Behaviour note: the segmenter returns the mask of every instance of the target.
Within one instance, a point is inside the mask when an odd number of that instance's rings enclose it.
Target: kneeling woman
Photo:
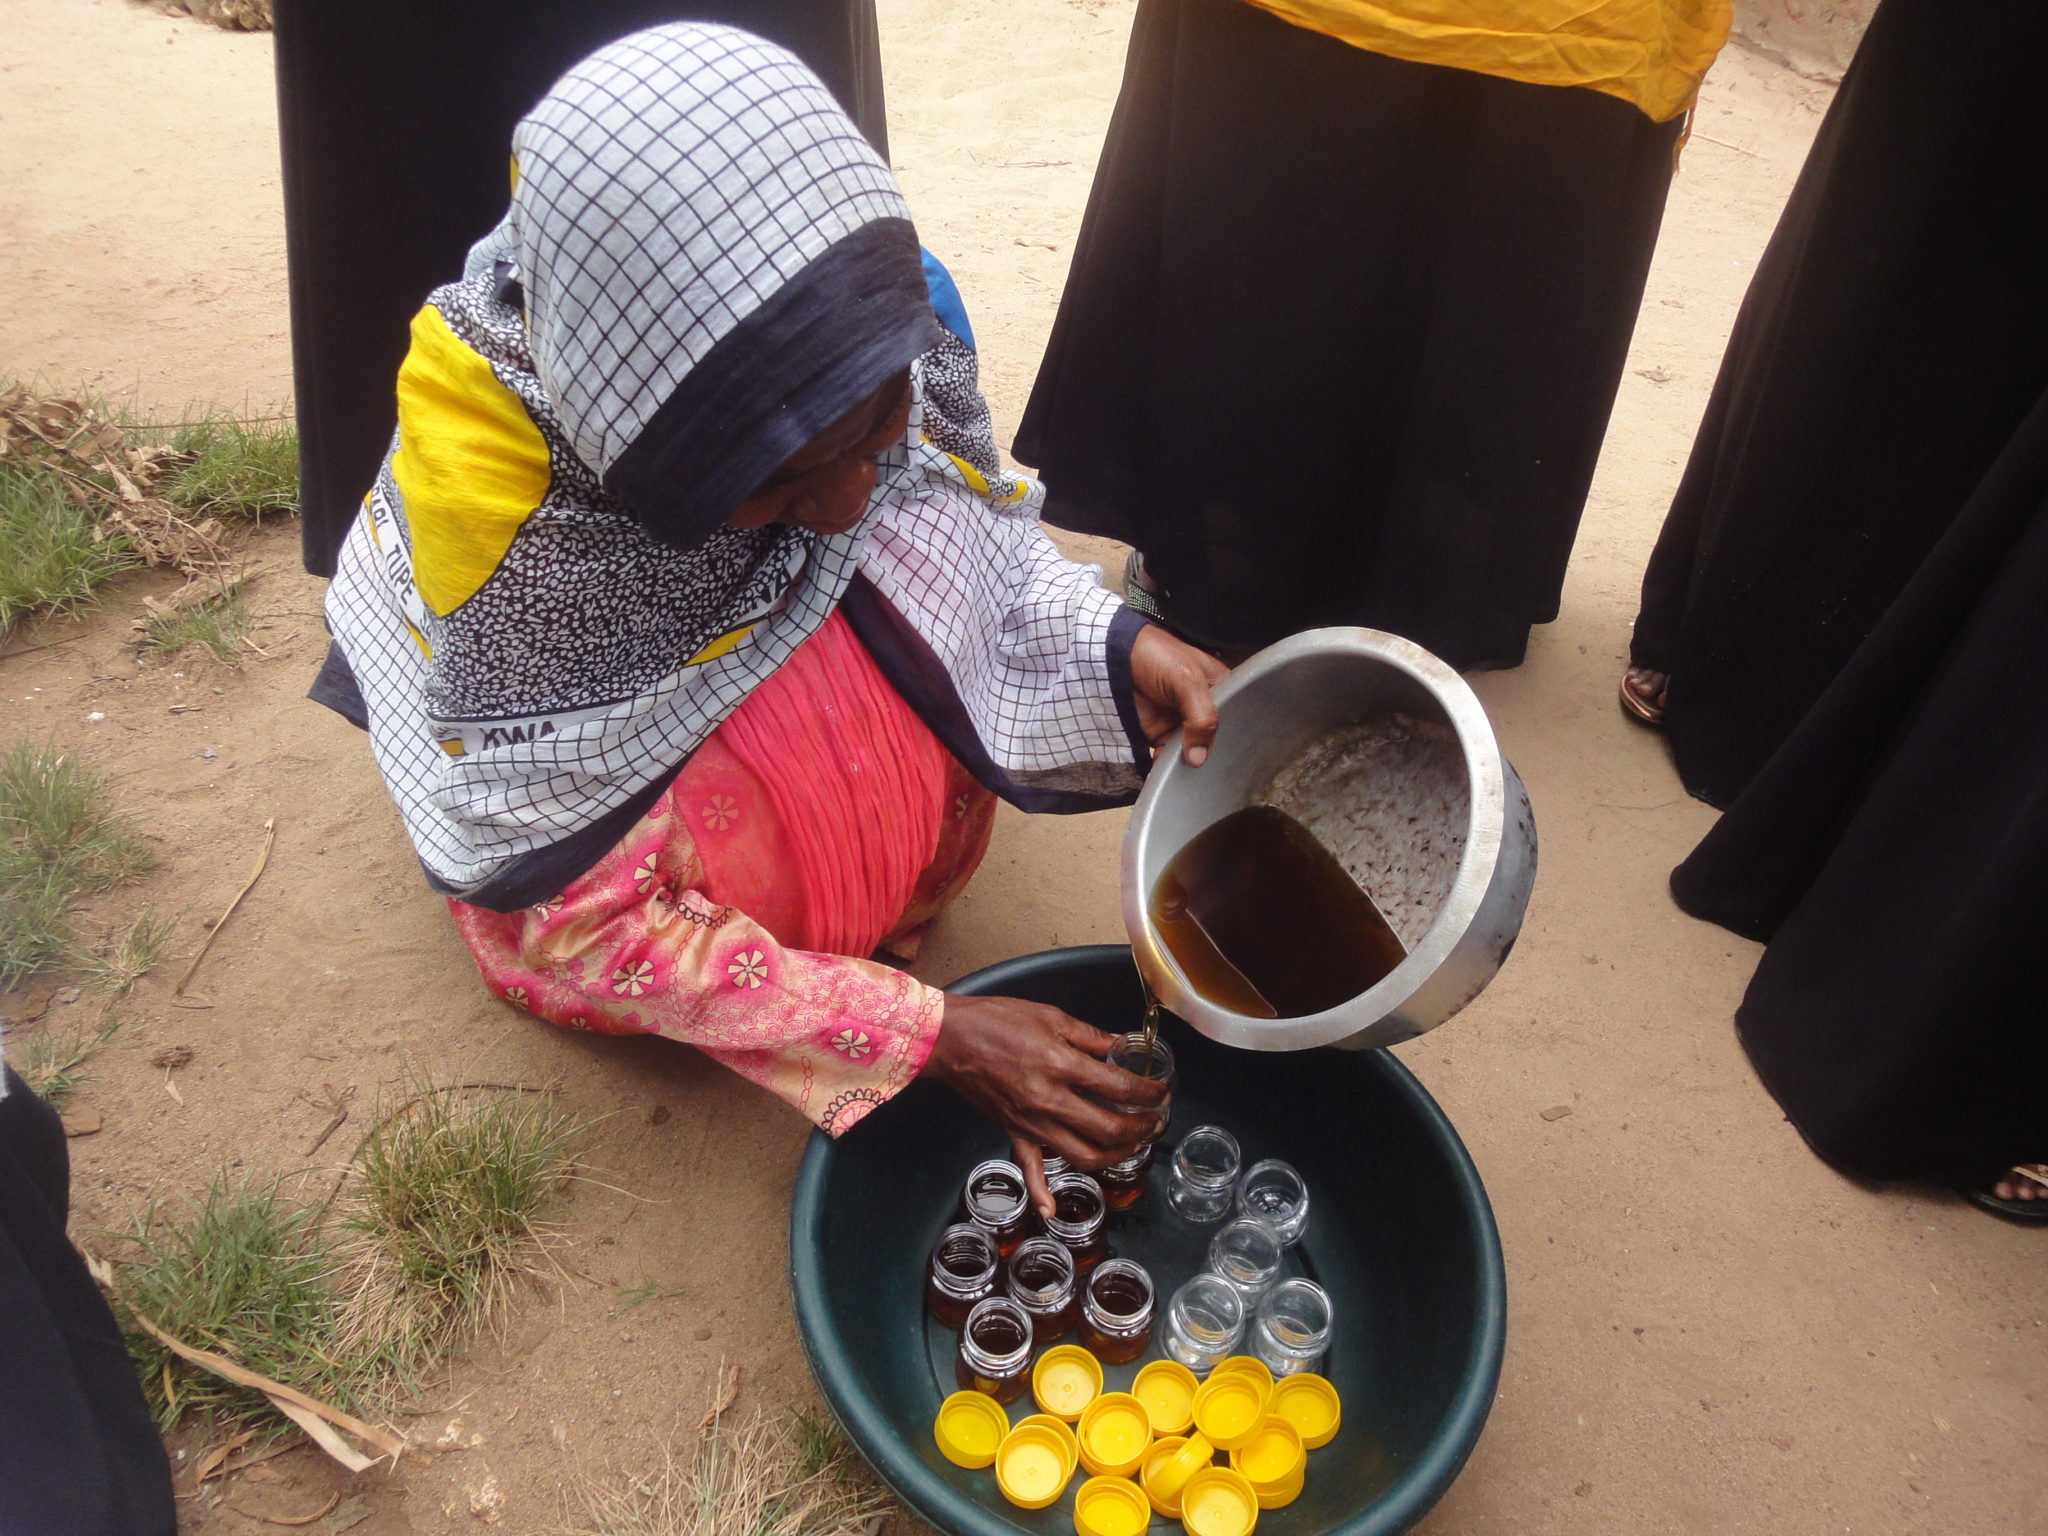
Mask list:
[[[929,287],[905,204],[888,170],[803,64],[732,28],[674,24],[620,39],[569,72],[515,130],[511,211],[415,319],[393,448],[346,543],[326,605],[335,645],[314,696],[363,724],[419,855],[494,992],[553,1024],[608,1033],[656,1033],[700,1047],[839,1134],[922,1072],[946,1080],[1010,1134],[1044,1204],[1038,1146],[1092,1167],[1131,1151],[1150,1119],[1101,1107],[1154,1101],[1153,1089],[1100,1061],[1109,1037],[1042,1004],[946,995],[866,956],[904,954],[979,863],[999,793],[1026,810],[1071,811],[1124,802],[1136,791],[1148,747],[1185,722],[1191,762],[1213,734],[1215,661],[1142,622],[1051,546],[1034,518],[1039,488],[1000,470],[965,321],[941,273]]]

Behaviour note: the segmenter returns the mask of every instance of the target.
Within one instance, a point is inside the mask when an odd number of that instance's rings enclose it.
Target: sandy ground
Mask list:
[[[2004,1533],[2045,1529],[2041,1234],[1999,1225],[1942,1192],[1862,1189],[1813,1160],[1748,1071],[1728,1022],[1757,951],[1674,910],[1663,879],[1712,819],[1679,790],[1657,738],[1626,725],[1612,702],[1639,570],[1677,476],[1739,298],[1827,99],[1827,88],[1751,53],[1730,52],[1707,83],[1559,621],[1537,633],[1524,668],[1475,680],[1538,807],[1544,867],[1524,938],[1500,980],[1463,1017],[1401,1052],[1461,1126],[1496,1202],[1510,1271],[1510,1340],[1499,1400],[1470,1467],[1422,1529],[1434,1533]],[[577,1471],[640,1458],[660,1429],[699,1410],[721,1355],[748,1362],[746,1401],[773,1405],[810,1397],[783,1280],[787,1189],[807,1131],[795,1115],[690,1053],[655,1042],[602,1042],[546,1031],[483,996],[437,902],[425,893],[358,735],[299,699],[321,647],[317,584],[293,573],[292,529],[259,540],[275,571],[254,589],[265,659],[238,670],[133,658],[128,621],[153,579],[125,582],[96,616],[33,626],[10,644],[74,640],[0,665],[0,740],[53,738],[117,768],[161,847],[162,869],[122,900],[185,915],[180,960],[242,880],[268,817],[278,826],[271,869],[205,962],[206,1012],[171,1008],[160,976],[119,1006],[125,1027],[87,1091],[107,1129],[74,1145],[78,1230],[88,1239],[156,1195],[194,1189],[214,1166],[298,1169],[323,1123],[322,1085],[389,1088],[407,1059],[444,1078],[560,1083],[567,1104],[599,1116],[591,1156],[612,1188],[580,1185],[564,1209],[576,1279],[449,1369],[412,1428],[447,1445],[366,1480],[373,1512],[357,1536],[470,1530],[470,1497],[494,1478],[507,1531],[550,1528]],[[106,0],[0,1],[0,371],[135,391],[151,405],[280,400],[290,385],[268,45]],[[1049,324],[1121,66],[1128,0],[882,0],[895,153],[927,241],[950,261],[974,313],[998,421],[1015,423]],[[1115,939],[1118,815],[1030,821],[1006,814],[984,875],[938,929],[921,970],[934,979],[1048,945]],[[284,1480],[187,1501],[187,1530],[237,1536],[318,1506],[339,1475],[310,1452],[293,1454]],[[147,1057],[170,1043],[194,1047],[177,1102]],[[646,1282],[675,1294],[613,1316],[624,1290]],[[103,1007],[89,998],[53,1011],[60,1025]]]

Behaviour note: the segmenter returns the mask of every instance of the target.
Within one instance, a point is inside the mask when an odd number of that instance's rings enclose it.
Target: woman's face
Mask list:
[[[752,530],[776,521],[820,534],[846,533],[862,519],[876,482],[878,459],[904,437],[910,405],[908,370],[900,373],[821,432],[761,483],[727,519],[728,526]]]

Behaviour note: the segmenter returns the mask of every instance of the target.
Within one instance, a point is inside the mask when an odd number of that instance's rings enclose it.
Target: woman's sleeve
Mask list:
[[[912,1081],[938,1036],[945,994],[880,963],[786,947],[745,914],[707,900],[696,886],[703,876],[693,846],[668,817],[650,817],[593,869],[550,902],[504,915],[450,902],[458,925],[492,991],[553,1024],[611,1034],[654,1033],[691,1045],[787,1100],[831,1135],[838,1135]]]

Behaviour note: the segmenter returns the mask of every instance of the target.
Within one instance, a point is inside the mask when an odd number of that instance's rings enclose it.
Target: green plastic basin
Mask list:
[[[1394,1536],[1411,1528],[1451,1484],[1477,1440],[1493,1398],[1503,1354],[1505,1282],[1497,1231],[1483,1187],[1455,1130],[1415,1077],[1386,1052],[1250,1053],[1214,1044],[1169,1018],[1165,1027],[1179,1065],[1172,1132],[1216,1122],[1239,1138],[1247,1162],[1280,1156],[1303,1172],[1311,1192],[1311,1226],[1287,1266],[1324,1284],[1336,1305],[1336,1340],[1323,1368],[1344,1399],[1339,1435],[1310,1456],[1305,1492],[1288,1507],[1260,1514],[1258,1536]],[[1043,1511],[1023,1511],[1002,1500],[991,1469],[967,1472],[944,1459],[932,1438],[933,1419],[952,1381],[954,1338],[925,1315],[921,1293],[928,1254],[976,1160],[1007,1154],[1003,1138],[946,1089],[918,1082],[837,1142],[815,1135],[798,1174],[791,1228],[792,1285],[803,1344],[826,1399],[856,1447],[903,1503],[948,1536],[1069,1536],[1072,1492]],[[1112,1032],[1136,1027],[1142,996],[1127,947],[1098,945],[1029,955],[974,973],[951,990],[1041,1000]],[[1110,1221],[1112,1250],[1149,1267],[1161,1300],[1202,1267],[1213,1227],[1186,1224],[1165,1203],[1168,1151],[1162,1146],[1145,1200]],[[1122,1389],[1156,1349],[1131,1366],[1106,1368],[1106,1389]],[[1028,1395],[1009,1410],[1013,1421],[1035,1410]]]

